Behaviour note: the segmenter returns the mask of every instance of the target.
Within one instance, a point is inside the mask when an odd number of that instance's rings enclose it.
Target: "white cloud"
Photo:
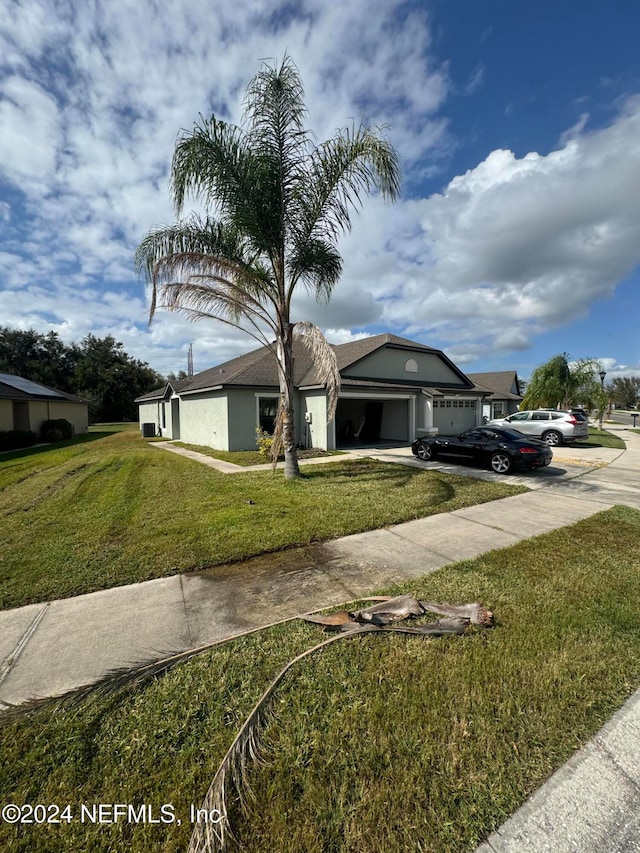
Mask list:
[[[585,315],[596,300],[610,297],[617,286],[640,262],[640,99],[631,99],[611,126],[572,138],[565,147],[543,156],[533,152],[518,160],[511,151],[494,150],[477,167],[453,179],[442,193],[421,200],[405,201],[385,215],[380,204],[368,205],[345,244],[347,285],[369,281],[368,289],[382,309],[382,322],[412,336],[428,330],[450,346],[482,341],[486,349],[524,349],[541,330],[560,326]]]

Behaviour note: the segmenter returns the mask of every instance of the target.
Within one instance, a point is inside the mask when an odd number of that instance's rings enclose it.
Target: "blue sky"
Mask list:
[[[203,112],[239,122],[244,88],[263,60],[280,60],[286,51],[299,67],[305,86],[310,126],[322,140],[353,119],[381,125],[400,153],[404,176],[402,197],[394,207],[369,198],[341,245],[345,272],[328,306],[319,306],[302,293],[294,306],[296,318],[314,320],[335,343],[387,331],[442,349],[465,371],[516,369],[523,378],[557,352],[600,359],[609,377],[640,374],[640,58],[640,10],[636,0],[540,0],[535,5],[505,0],[345,1],[341,2],[257,0],[122,0],[96,1],[10,0],[0,28],[0,325],[58,332],[67,343],[89,334],[116,336],[129,353],[164,373],[186,367],[188,343],[193,342],[196,371],[252,349],[254,341],[215,322],[191,324],[179,315],[159,313],[148,329],[148,294],[132,268],[134,248],[150,228],[175,220],[168,194],[168,173],[176,136]]]

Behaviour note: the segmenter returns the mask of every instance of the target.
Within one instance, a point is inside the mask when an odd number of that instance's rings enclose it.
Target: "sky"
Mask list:
[[[387,331],[442,350],[465,372],[516,370],[525,380],[535,367],[557,354],[598,359],[610,378],[640,374],[640,7],[636,0],[538,0],[537,4],[502,0],[167,0],[1,0],[0,32],[0,326],[57,333],[68,344],[89,334],[114,336],[129,353],[164,374],[186,368],[190,342],[196,373],[254,348],[255,340],[212,320],[193,324],[177,313],[158,312],[149,326],[149,292],[134,271],[134,250],[150,229],[176,221],[167,183],[176,138],[203,115],[240,123],[244,89],[264,61],[273,64],[290,55],[304,82],[309,127],[321,142],[354,121],[379,126],[399,153],[403,174],[401,198],[392,206],[376,196],[367,197],[339,245],[345,269],[328,305],[319,305],[304,292],[295,299],[294,318],[314,321],[335,344]]]

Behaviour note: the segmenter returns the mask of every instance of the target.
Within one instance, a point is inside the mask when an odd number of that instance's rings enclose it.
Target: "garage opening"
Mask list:
[[[356,446],[370,446],[384,444],[406,444],[409,440],[409,413],[410,399],[339,398],[336,414],[336,446],[343,449]]]

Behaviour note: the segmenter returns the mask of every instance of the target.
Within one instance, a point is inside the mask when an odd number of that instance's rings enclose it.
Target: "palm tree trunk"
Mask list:
[[[283,330],[282,339],[280,348],[281,352],[280,387],[282,413],[283,445],[285,461],[285,479],[292,479],[300,476],[295,439],[294,400],[294,372],[293,349],[293,326],[287,322]]]

